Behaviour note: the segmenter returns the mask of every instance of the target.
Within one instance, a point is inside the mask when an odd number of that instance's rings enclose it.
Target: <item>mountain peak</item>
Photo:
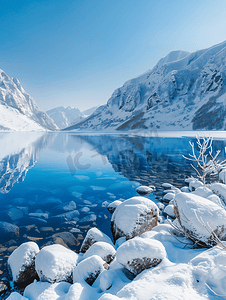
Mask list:
[[[191,53],[183,50],[173,51],[159,61],[154,68],[139,76],[126,82],[123,86],[115,90],[106,105],[97,110],[90,117],[70,128],[72,130],[104,131],[147,130],[159,129],[162,130],[226,130],[226,40],[224,42],[206,49],[196,51]]]

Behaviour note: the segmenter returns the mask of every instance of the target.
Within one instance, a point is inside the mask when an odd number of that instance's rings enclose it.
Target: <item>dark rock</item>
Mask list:
[[[19,227],[10,223],[6,222],[4,222],[0,221],[0,240],[3,241],[3,240],[16,239],[19,237]]]

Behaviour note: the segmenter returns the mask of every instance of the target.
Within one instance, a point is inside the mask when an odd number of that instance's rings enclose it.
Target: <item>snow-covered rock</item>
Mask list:
[[[114,248],[111,244],[104,242],[97,242],[90,246],[90,247],[85,253],[83,256],[83,259],[85,259],[91,256],[96,255],[100,256],[101,258],[109,264],[114,258],[116,254],[116,252]]]
[[[123,86],[115,90],[106,105],[98,108],[94,113],[84,120],[71,127],[67,130],[96,131],[104,130],[109,131],[147,130],[155,133],[157,129],[166,130],[214,130],[225,130],[225,117],[223,113],[225,110],[225,86],[226,66],[225,62],[226,48],[226,40],[223,43],[201,50],[191,53],[184,51],[174,51],[170,53],[164,58],[159,61],[154,68],[139,76],[126,82]]]
[[[226,169],[223,169],[219,174],[219,180],[220,182],[225,184],[226,182]]]
[[[207,284],[213,289],[215,293],[217,293],[221,295],[225,295],[226,287],[225,289],[226,268],[225,270],[226,251],[218,246],[212,248],[202,252],[190,261],[190,263],[193,267],[193,273],[195,278],[201,284]],[[225,246],[225,242],[224,243]]]
[[[16,248],[13,252],[9,257],[8,260],[8,266],[12,274],[13,280],[15,284],[21,287],[23,287],[34,281],[34,279],[38,279],[38,277],[35,268],[35,258],[38,252],[39,252],[39,248],[37,244],[33,242],[22,243],[17,249]]]
[[[117,207],[112,216],[111,223],[111,228],[114,240],[115,242],[119,238],[124,236],[128,239],[138,236],[144,232],[150,230],[158,224],[158,208],[154,202],[144,197],[133,197],[127,200],[126,200]]]
[[[195,191],[194,191],[191,193],[205,198],[206,198],[212,195],[213,195],[213,193],[208,187],[204,186],[201,186],[197,188],[196,187]]]
[[[74,270],[73,273],[73,283],[84,281],[86,281],[91,287],[93,283],[101,272],[102,272],[106,269],[108,269],[108,265],[105,261],[101,260],[103,259],[97,255],[93,255],[93,256],[87,258],[81,261]]]
[[[61,300],[66,300],[67,293],[69,289],[72,285],[66,282],[63,282],[51,284],[47,282],[38,282],[36,281],[34,282],[25,288],[24,295],[26,299],[33,300],[58,300],[63,299]]]
[[[119,200],[116,200],[114,201],[107,206],[108,211],[112,214],[113,214],[113,213],[118,206],[123,202]]]
[[[139,186],[136,190],[139,195],[143,196],[147,196],[152,193],[155,189],[155,187],[153,186]]]
[[[25,91],[22,87],[18,79],[15,78],[11,79],[4,71],[0,70],[0,130],[30,131],[57,130],[58,128],[52,119],[44,112],[39,110],[39,109],[33,98],[28,94]]]
[[[138,237],[136,237],[128,241],[127,241],[118,248],[116,253],[116,257],[117,261],[123,265],[128,270],[135,275],[137,275],[143,271],[143,270],[151,268],[157,266],[166,256],[166,252],[164,247],[161,242],[157,241],[153,239],[149,239]]]
[[[217,204],[218,205],[223,207],[224,206],[224,202],[223,204],[221,200],[216,194],[211,194],[213,195],[208,196],[207,199]]]
[[[5,300],[29,300],[29,299],[23,296],[17,292],[14,292],[10,294],[10,296]]]
[[[214,193],[220,197],[220,198],[224,203],[226,206],[226,185],[221,183],[214,183],[209,186],[209,187],[212,191]]]
[[[197,180],[193,180],[189,182],[189,189],[191,192],[196,190],[198,187],[202,187],[203,185],[203,183],[201,181]]]
[[[180,189],[182,190],[180,191],[185,192],[189,193],[190,191],[188,186],[185,186]]]
[[[78,258],[78,254],[58,244],[53,245],[47,246],[41,249],[36,257],[35,262],[35,268],[41,281],[47,281],[51,283],[63,281],[70,281],[73,270],[77,264]]]
[[[208,245],[214,244],[211,233],[213,230],[220,239],[226,239],[226,211],[222,207],[207,199],[190,193],[180,193],[176,195],[174,200],[175,206],[175,214],[182,228],[195,240],[200,241]],[[206,226],[209,230],[209,231],[204,227]],[[204,223],[204,225],[201,224]]]
[[[171,217],[171,218],[175,218],[174,207],[174,205],[170,204],[166,206],[163,212],[165,214]]]
[[[112,245],[112,241],[111,240],[107,235],[103,233],[98,229],[94,227],[94,228],[89,229],[83,242],[81,246],[80,251],[81,253],[85,253],[91,246],[92,245],[97,242],[105,242],[110,244],[111,245]]]
[[[165,202],[169,202],[175,198],[175,194],[173,193],[168,193],[164,195],[163,200]]]
[[[172,185],[173,184],[167,183],[163,183],[162,186],[164,189],[171,189]]]

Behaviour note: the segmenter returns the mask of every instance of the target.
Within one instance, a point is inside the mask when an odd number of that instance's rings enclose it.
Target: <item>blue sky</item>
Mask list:
[[[148,0],[63,0],[24,0],[1,0],[0,19],[0,66],[9,76],[18,78],[25,89],[35,100],[40,108],[44,110],[63,105],[77,107],[82,110],[96,105],[105,104],[115,89],[122,86],[124,82],[143,73],[154,66],[160,58],[166,56],[170,51],[180,49],[192,51],[208,47],[226,40],[226,0],[192,0],[188,1],[180,0],[160,0],[156,1]]]

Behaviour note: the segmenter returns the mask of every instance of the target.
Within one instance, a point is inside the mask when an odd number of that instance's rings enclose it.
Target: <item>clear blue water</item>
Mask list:
[[[35,237],[40,246],[46,242],[47,237],[57,232],[68,231],[75,227],[81,232],[73,232],[77,242],[73,249],[78,250],[88,228],[95,226],[110,236],[110,222],[111,216],[106,207],[108,203],[120,198],[125,199],[137,195],[136,188],[142,184],[146,185],[151,184],[157,187],[156,194],[148,196],[154,201],[158,201],[162,194],[161,186],[163,182],[169,182],[179,187],[183,186],[186,175],[190,176],[193,171],[188,162],[183,158],[182,154],[188,155],[190,151],[189,142],[193,138],[166,138],[105,135],[78,135],[70,133],[1,133],[0,138],[0,201],[1,205],[0,220],[15,224],[20,227],[20,236],[16,241],[17,245]],[[214,140],[214,149],[220,149],[223,160],[226,144],[224,140]],[[27,225],[35,225],[35,230],[27,232]],[[8,243],[7,238],[2,245]],[[45,230],[46,227],[53,230]]]

